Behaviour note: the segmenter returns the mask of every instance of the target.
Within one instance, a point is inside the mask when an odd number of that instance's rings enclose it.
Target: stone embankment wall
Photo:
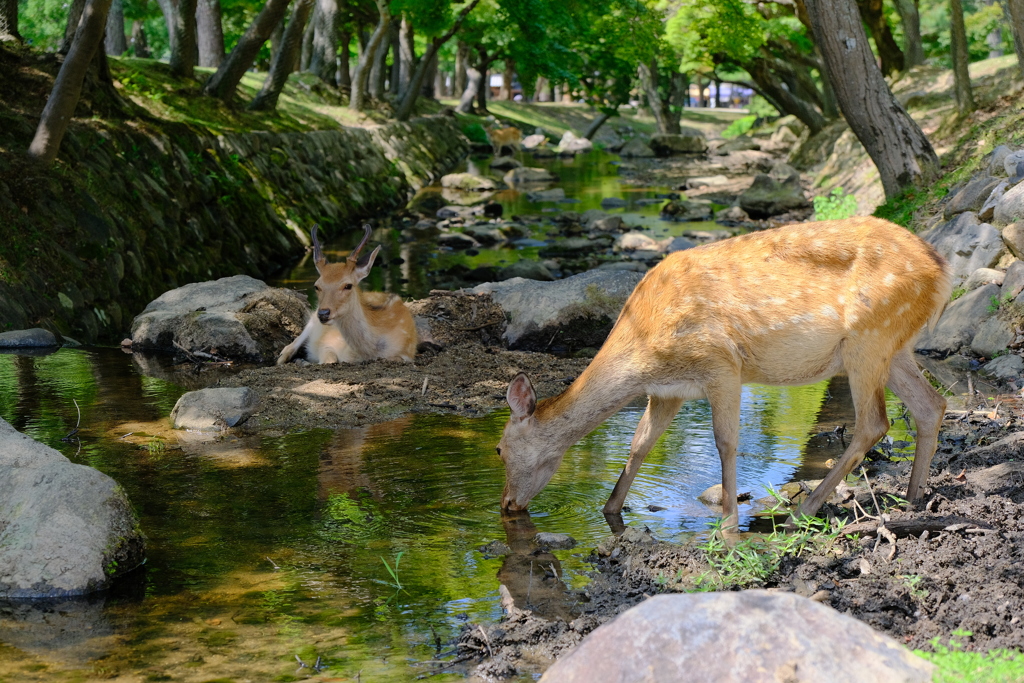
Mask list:
[[[176,124],[128,124],[111,129],[100,124],[77,127],[66,136],[59,163],[51,170],[26,167],[15,152],[0,146],[0,330],[43,327],[83,342],[114,341],[124,338],[133,317],[160,293],[187,283],[240,274],[266,279],[302,253],[312,223],[319,222],[327,234],[359,226],[357,222],[404,205],[412,192],[450,170],[468,152],[468,143],[452,117],[438,116],[366,129],[355,128],[299,133],[258,132],[217,135]]]

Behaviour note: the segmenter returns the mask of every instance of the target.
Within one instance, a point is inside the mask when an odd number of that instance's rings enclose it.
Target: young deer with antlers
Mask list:
[[[364,225],[364,238],[343,263],[327,263],[317,236],[317,226],[313,226],[312,235],[314,263],[320,276],[315,285],[318,297],[318,308],[297,339],[283,349],[277,360],[278,365],[286,363],[305,345],[308,360],[315,363],[360,362],[378,358],[398,358],[412,362],[417,349],[417,335],[412,315],[398,296],[390,293],[361,291],[358,284],[368,275],[381,248],[379,244],[368,256],[358,257],[371,235],[370,225]]]
[[[625,303],[612,331],[594,360],[563,394],[538,403],[530,381],[522,372],[512,380],[506,396],[512,411],[497,450],[507,473],[501,508],[521,511],[543,489],[558,468],[567,449],[636,396],[646,394],[650,401],[634,435],[628,461],[603,511],[618,514],[640,465],[686,399],[707,398],[711,404],[713,433],[722,464],[723,510],[727,529],[738,524],[736,461],[742,384],[802,385],[845,373],[849,377],[856,413],[856,431],[842,458],[801,506],[799,514],[813,514],[889,428],[883,393],[887,385],[908,406],[917,424],[917,442],[907,498],[915,501],[926,481],[946,403],[919,372],[912,351],[914,338],[926,323],[933,325],[950,297],[951,277],[947,263],[930,246],[901,227],[873,217],[788,226],[754,233],[671,254],[645,276]]]

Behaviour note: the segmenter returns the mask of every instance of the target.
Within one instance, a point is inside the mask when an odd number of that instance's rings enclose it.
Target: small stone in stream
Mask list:
[[[503,208],[501,204],[492,201],[484,205],[483,210],[483,215],[488,218],[501,218],[503,214]]]
[[[613,197],[607,197],[602,199],[600,204],[603,209],[616,208],[620,208],[624,207],[628,204],[624,199]]]
[[[566,534],[546,532],[540,532],[533,539],[535,544],[542,548],[553,549],[567,549],[575,547],[578,541]]]
[[[511,548],[503,542],[495,540],[479,547],[477,550],[487,557],[497,557],[511,554]]]
[[[651,512],[656,512],[666,510],[667,508],[662,506],[654,505],[650,505],[646,508]]]

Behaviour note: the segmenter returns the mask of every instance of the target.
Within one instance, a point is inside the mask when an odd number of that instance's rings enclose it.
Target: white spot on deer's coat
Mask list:
[[[838,320],[840,317],[838,313],[835,308],[830,305],[824,305],[820,311],[822,316],[829,319]]]
[[[896,279],[896,275],[894,273],[890,273],[885,276],[883,280],[883,284],[887,286],[891,285]]]

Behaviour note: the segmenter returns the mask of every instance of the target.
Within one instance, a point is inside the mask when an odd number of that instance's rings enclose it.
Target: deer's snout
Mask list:
[[[329,321],[331,313],[331,310],[326,308],[322,308],[317,311],[317,316],[322,324],[327,324]]]

